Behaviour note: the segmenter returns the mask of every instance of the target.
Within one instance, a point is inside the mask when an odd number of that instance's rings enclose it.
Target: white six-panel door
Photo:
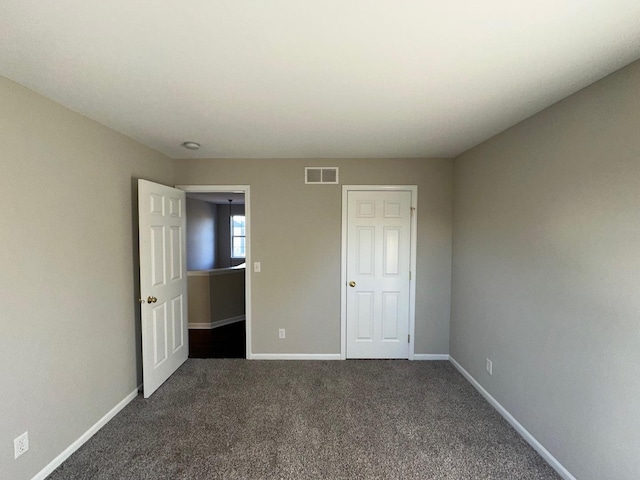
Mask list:
[[[139,179],[138,184],[139,210],[140,276],[144,397],[148,398],[188,358],[188,340],[186,254],[186,217],[185,192],[177,189]]]
[[[347,191],[346,286],[346,348],[346,358],[409,358],[410,279],[411,253],[411,223],[412,191]]]

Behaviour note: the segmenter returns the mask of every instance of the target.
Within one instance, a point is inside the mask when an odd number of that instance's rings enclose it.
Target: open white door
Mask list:
[[[186,217],[185,192],[177,189],[143,180],[138,180],[141,308],[144,397],[147,398],[185,362],[188,356],[187,279],[186,270]]]

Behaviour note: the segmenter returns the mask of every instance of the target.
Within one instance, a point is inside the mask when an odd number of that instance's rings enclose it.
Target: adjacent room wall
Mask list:
[[[207,270],[216,268],[216,255],[217,205],[197,199],[187,197],[186,202],[187,226],[187,270],[191,271],[202,270]]]
[[[139,382],[138,361],[140,342],[136,313],[139,309],[135,289],[137,241],[134,237],[136,178],[140,177],[168,184],[173,182],[173,165],[168,158],[12,82],[0,77],[0,157],[2,164],[0,179],[0,257],[1,265],[0,288],[0,478],[18,480],[30,479],[137,387]],[[13,439],[25,431],[29,431],[30,449],[16,461],[13,457]]]
[[[246,262],[243,258],[231,258],[231,227],[230,223],[231,215],[244,215],[245,211],[244,204],[217,204],[218,216],[218,228],[219,236],[217,245],[218,259],[218,268],[226,268],[239,265]]]
[[[209,290],[211,315],[210,319],[211,323],[222,321],[241,316],[245,314],[245,269],[239,269],[221,274],[210,276],[210,292]]]
[[[416,353],[433,354],[448,354],[450,304],[452,160],[442,159],[382,159],[310,160],[290,159],[206,160],[175,160],[176,184],[219,185],[249,184],[251,188],[251,236],[252,260],[262,262],[262,273],[246,272],[252,276],[252,353],[269,353],[339,354],[340,348],[341,185],[304,185],[304,166],[339,166],[341,184],[417,184],[419,188],[416,324]],[[278,340],[278,328],[287,328],[286,340]]]
[[[451,355],[470,373],[578,479],[636,479],[640,470],[640,191],[640,62],[636,62],[497,136],[455,159],[454,228],[451,340]],[[485,372],[485,358],[493,360],[493,376]]]
[[[245,315],[245,272],[244,268],[221,270],[188,272],[188,292],[189,322],[190,328],[208,328],[217,322],[226,321]]]
[[[203,327],[203,325],[210,325],[211,321],[211,306],[210,283],[210,277],[208,272],[204,272],[188,271],[188,282],[187,286],[188,292],[188,321],[190,328]]]

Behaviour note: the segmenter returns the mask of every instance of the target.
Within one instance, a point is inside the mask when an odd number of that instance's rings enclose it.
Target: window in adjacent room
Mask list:
[[[246,258],[246,249],[245,216],[243,215],[231,215],[231,254],[232,258]]]

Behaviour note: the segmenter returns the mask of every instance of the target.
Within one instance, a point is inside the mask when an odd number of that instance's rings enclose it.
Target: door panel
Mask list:
[[[400,267],[399,263],[400,259],[400,254],[399,250],[400,246],[400,241],[401,231],[396,227],[383,227],[383,274],[386,276],[397,276],[400,272]]]
[[[184,329],[185,323],[183,315],[183,302],[182,295],[173,299],[172,300],[172,313],[173,351],[174,355],[184,345]]]
[[[351,191],[347,192],[347,241],[346,273],[347,277],[346,300],[347,358],[408,358],[409,352],[408,336],[409,332],[411,243],[411,191]],[[354,286],[350,286],[350,282],[355,282]]]
[[[382,295],[382,318],[383,334],[382,336],[383,340],[399,340],[399,332],[401,329],[398,323],[401,321],[399,313],[399,306],[400,292],[384,292]]]
[[[144,397],[148,397],[188,358],[188,330],[186,292],[186,230],[185,195],[183,191],[143,180],[139,180],[140,281],[141,305]]]
[[[165,284],[164,253],[165,249],[164,244],[164,226],[151,226],[151,250],[150,254],[151,258],[152,274],[152,286],[157,287]]]
[[[356,293],[356,309],[357,331],[356,341],[369,341],[373,340],[373,299],[374,301],[373,292],[367,292],[361,291]]]
[[[384,201],[384,218],[402,218],[401,209],[401,203],[394,201]]]
[[[153,324],[154,350],[154,367],[158,367],[161,363],[165,361],[167,357],[167,346],[166,309],[164,303],[158,307],[153,308]]]
[[[180,280],[183,276],[182,267],[182,255],[179,253],[183,250],[182,243],[182,230],[180,227],[172,226],[170,228],[171,249],[170,253],[171,265],[171,280],[174,281]]]
[[[359,227],[356,229],[357,233],[357,255],[358,259],[357,264],[357,271],[359,275],[373,275],[375,248],[374,243],[375,229],[370,227]]]

